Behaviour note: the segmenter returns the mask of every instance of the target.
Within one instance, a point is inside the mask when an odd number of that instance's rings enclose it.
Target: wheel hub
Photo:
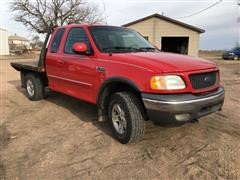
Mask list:
[[[32,96],[34,95],[34,86],[31,80],[27,80],[26,84],[26,88],[29,95]]]
[[[119,134],[124,134],[126,131],[127,121],[126,123],[125,113],[123,109],[119,104],[115,104],[112,109],[112,119],[113,125],[116,130]]]

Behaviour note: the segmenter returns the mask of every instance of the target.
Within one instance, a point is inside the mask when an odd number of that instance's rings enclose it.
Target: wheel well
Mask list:
[[[33,72],[35,71],[22,70],[24,71],[20,71],[21,81],[21,85],[24,89],[25,87],[25,81],[26,75],[31,74],[35,76],[35,77],[39,77],[41,80],[44,86],[48,86],[48,81],[46,75],[43,73]]]
[[[107,84],[101,89],[99,94],[98,97],[97,104],[101,114],[99,115],[106,116],[107,116],[108,107],[111,96],[115,93],[120,92],[130,92],[135,95],[141,107],[143,115],[144,115],[145,119],[147,119],[146,114],[147,114],[146,111],[145,107],[143,103],[140,90],[134,85],[127,82],[117,81],[113,82],[111,82]]]

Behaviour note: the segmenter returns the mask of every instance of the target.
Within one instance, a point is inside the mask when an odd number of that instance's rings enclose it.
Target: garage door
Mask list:
[[[169,52],[183,54],[188,54],[189,38],[190,37],[162,37],[161,42],[161,50],[165,52]]]

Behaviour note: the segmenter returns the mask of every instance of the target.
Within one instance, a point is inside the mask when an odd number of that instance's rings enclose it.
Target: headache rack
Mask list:
[[[34,62],[11,62],[11,66],[18,71],[31,71],[43,73],[45,72],[45,61],[47,50],[47,45],[50,37],[53,31],[56,27],[51,27],[53,28],[50,28],[45,38],[45,40],[43,44],[39,58],[39,60]]]

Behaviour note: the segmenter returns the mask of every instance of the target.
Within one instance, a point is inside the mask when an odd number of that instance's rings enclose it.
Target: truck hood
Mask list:
[[[137,53],[119,53],[113,54],[110,58],[115,61],[119,61],[125,63],[134,65],[149,69],[149,70],[159,72],[182,72],[199,70],[216,68],[216,64],[201,58],[182,55],[172,53],[154,52],[139,52]]]

